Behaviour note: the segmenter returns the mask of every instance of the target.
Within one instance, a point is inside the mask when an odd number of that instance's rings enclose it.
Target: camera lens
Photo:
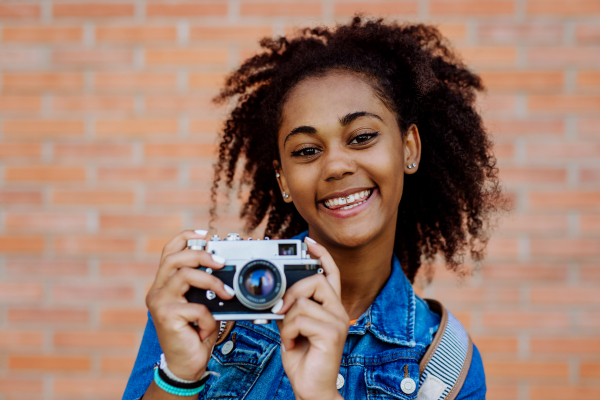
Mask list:
[[[249,308],[257,310],[263,310],[272,307],[282,296],[285,289],[285,278],[276,266],[270,262],[265,260],[253,260],[242,267],[236,275],[235,285],[237,286],[236,291],[238,299],[242,304]]]

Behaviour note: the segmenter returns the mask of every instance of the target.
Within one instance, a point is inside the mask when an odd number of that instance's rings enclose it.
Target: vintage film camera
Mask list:
[[[204,250],[210,253],[225,258],[225,266],[219,270],[203,267],[198,268],[215,276],[235,290],[235,296],[230,300],[219,299],[213,291],[192,287],[185,296],[189,302],[204,304],[211,312],[216,321],[251,320],[255,323],[266,323],[270,320],[283,319],[284,315],[273,314],[269,311],[283,296],[287,288],[301,279],[323,272],[320,261],[310,258],[306,252],[306,244],[297,239],[279,240],[250,240],[242,240],[237,233],[230,233],[226,239],[222,240],[215,234],[209,241],[196,239],[187,241],[188,248],[194,250]]]

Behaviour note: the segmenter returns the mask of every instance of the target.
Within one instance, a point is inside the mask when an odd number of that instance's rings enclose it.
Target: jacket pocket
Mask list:
[[[371,400],[381,400],[392,399],[411,400],[417,398],[419,387],[419,364],[413,360],[396,360],[393,362],[385,363],[374,366],[367,367],[365,370],[365,378],[367,389],[367,397]],[[408,378],[404,385],[404,391],[401,383],[405,378]]]
[[[238,324],[226,341],[213,349],[212,356],[208,366],[209,370],[218,374],[211,376],[199,398],[214,399],[240,399],[244,398],[260,374],[276,348],[276,344],[268,338]],[[233,349],[229,350],[232,344],[228,342],[233,342]]]

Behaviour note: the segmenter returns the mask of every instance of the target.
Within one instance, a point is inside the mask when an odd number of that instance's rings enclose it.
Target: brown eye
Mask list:
[[[314,147],[307,147],[291,152],[292,157],[311,157],[317,155],[321,150],[318,149]]]
[[[378,135],[378,132],[374,132],[372,133],[364,133],[356,136],[351,140],[349,144],[364,144],[369,142]]]

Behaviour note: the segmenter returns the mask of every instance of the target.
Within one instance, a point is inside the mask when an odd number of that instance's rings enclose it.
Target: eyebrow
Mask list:
[[[350,113],[339,119],[340,124],[343,126],[347,126],[355,120],[362,117],[369,117],[377,119],[383,122],[382,118],[375,114],[363,111],[356,112]],[[297,134],[316,134],[317,130],[311,126],[300,126],[293,129],[286,137],[284,141],[284,146],[288,139],[293,136]]]

